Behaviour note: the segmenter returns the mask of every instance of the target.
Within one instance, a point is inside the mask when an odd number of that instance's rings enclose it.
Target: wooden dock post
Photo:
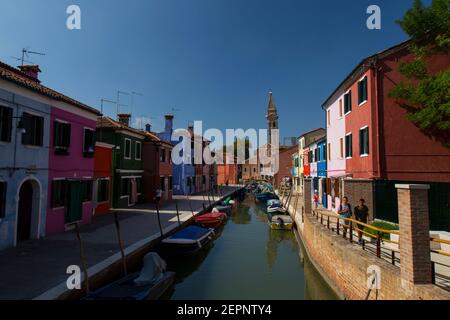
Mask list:
[[[159,207],[158,203],[156,203],[156,207],[158,222],[159,227],[161,236],[162,239],[164,237],[163,230],[160,217]]]
[[[89,278],[88,273],[86,260],[84,250],[84,248],[80,233],[78,221],[75,224],[75,229],[80,249],[80,258],[83,271],[84,275],[84,280],[86,295],[88,295],[90,291],[89,284]]]
[[[114,217],[116,229],[118,240],[120,250],[121,254],[122,262],[123,266],[123,270],[125,277],[127,274],[127,268],[126,259],[124,251],[123,243],[121,234],[120,223],[118,217],[117,212],[114,212]]]
[[[180,227],[181,224],[179,212],[178,202],[177,204],[176,202],[176,208],[178,223]]]

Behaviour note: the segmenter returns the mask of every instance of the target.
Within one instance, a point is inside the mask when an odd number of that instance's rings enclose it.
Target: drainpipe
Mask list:
[[[381,173],[381,165],[380,161],[381,157],[380,153],[381,151],[380,141],[380,137],[379,108],[379,104],[378,83],[378,74],[379,68],[377,64],[377,61],[374,62],[373,70],[374,74],[375,94],[375,105],[376,127],[377,149],[377,169],[378,171],[377,178],[381,178],[382,174]]]
[[[15,126],[13,129],[14,131],[14,144],[13,163],[13,167],[14,168],[10,169],[9,176],[12,177],[16,168],[17,149],[17,145],[18,137],[17,139],[18,134],[17,129],[17,119],[19,119],[19,106],[17,105],[16,111],[16,115],[14,118],[16,119]],[[15,105],[15,94],[13,94],[12,97],[12,104]]]

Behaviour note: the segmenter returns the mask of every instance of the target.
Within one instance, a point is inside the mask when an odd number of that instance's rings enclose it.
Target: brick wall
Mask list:
[[[374,183],[372,180],[350,179],[343,179],[343,196],[347,196],[352,207],[353,208],[358,205],[359,199],[363,198],[365,201],[369,209],[369,221],[372,221],[374,216]]]
[[[320,225],[311,214],[304,214],[304,225],[301,224],[301,212],[298,212],[294,217],[305,248],[310,259],[328,282],[337,292],[341,296],[346,299],[359,300],[365,299],[368,291],[367,286],[367,271],[368,267],[374,265],[380,267],[381,271],[381,288],[378,292],[378,299],[383,300],[416,299],[435,300],[439,299],[450,300],[450,294],[437,286],[431,285],[413,285],[407,291],[402,285],[400,270],[399,266],[394,266],[388,262],[378,258],[374,255],[363,250],[359,247],[351,244],[346,240]],[[371,300],[375,299],[375,291],[372,292],[369,298]]]

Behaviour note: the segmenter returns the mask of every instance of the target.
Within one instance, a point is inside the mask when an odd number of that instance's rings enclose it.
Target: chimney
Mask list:
[[[28,76],[34,79],[39,82],[38,76],[41,71],[38,65],[21,65],[23,66],[18,66],[19,69]]]
[[[189,124],[188,126],[188,130],[190,133],[192,137],[194,133],[194,126],[191,124]]]
[[[174,116],[169,114],[167,115],[165,115],[165,131],[167,132],[172,131],[173,127],[173,122]]]
[[[131,114],[127,113],[123,113],[121,114],[117,114],[119,123],[128,127],[129,127],[130,123]]]
[[[150,133],[151,131],[151,124],[146,124],[145,127],[145,131]]]

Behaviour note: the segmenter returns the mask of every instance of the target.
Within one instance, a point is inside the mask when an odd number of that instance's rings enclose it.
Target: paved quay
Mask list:
[[[21,243],[17,247],[5,250],[0,252],[0,299],[4,300],[31,299],[47,299],[64,289],[63,284],[67,279],[66,269],[70,265],[80,265],[80,248],[75,231],[71,231],[37,240],[33,240]],[[102,216],[94,217],[91,224],[80,227],[80,232],[84,247],[85,255],[90,277],[94,268],[99,269],[102,264],[117,258],[120,254],[113,214],[108,214]],[[153,204],[141,204],[129,209],[114,209],[118,213],[124,247],[129,252],[146,242],[145,239],[157,238],[160,234],[156,211]],[[179,209],[181,222],[189,220],[192,216],[191,206],[195,214],[203,210],[203,204],[209,205],[206,195],[198,194],[189,197],[190,203],[185,196],[174,196],[173,200],[164,204],[160,209],[161,225],[166,232],[177,227],[178,223],[176,211],[176,204]],[[236,191],[239,186],[230,186],[220,190],[223,197]],[[215,201],[220,200],[217,195]]]

